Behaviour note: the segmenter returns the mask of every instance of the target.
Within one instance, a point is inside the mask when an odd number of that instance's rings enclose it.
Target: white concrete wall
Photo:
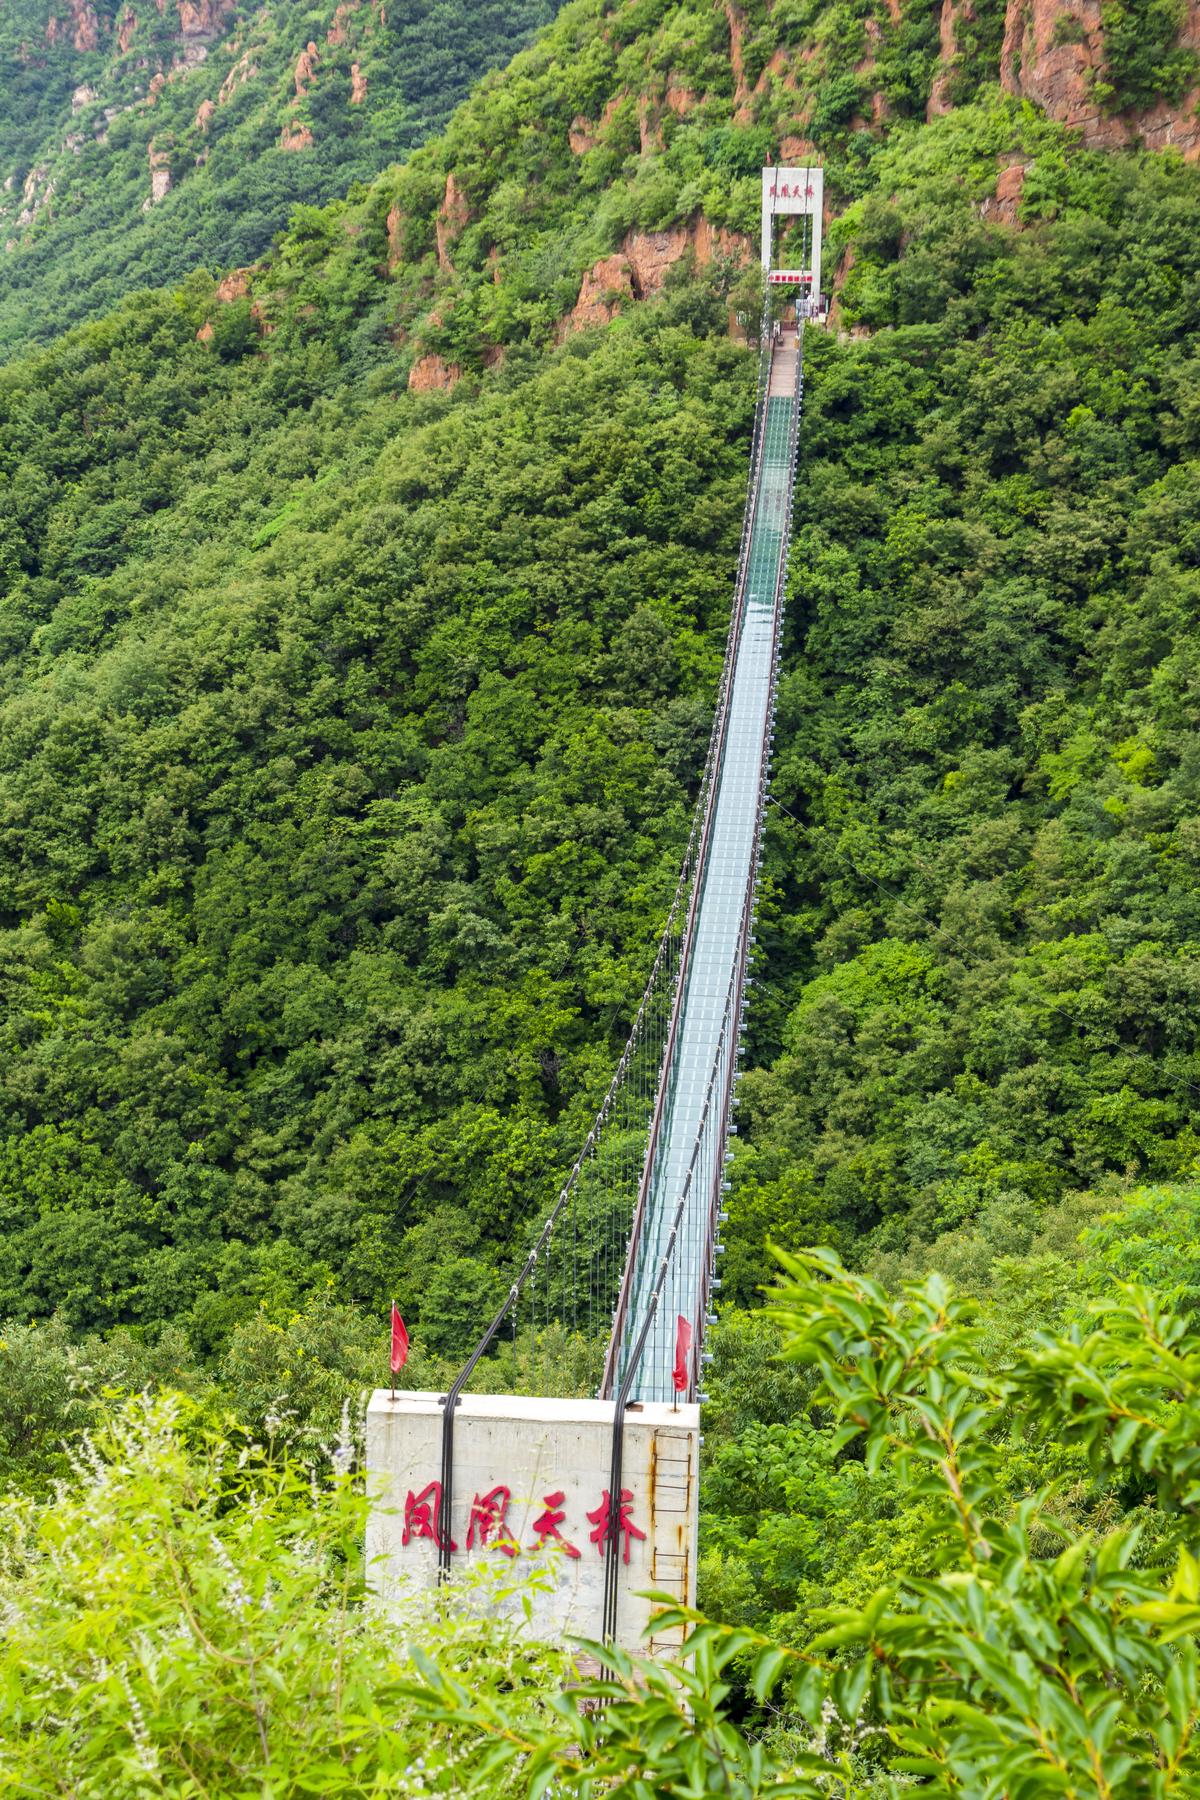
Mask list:
[[[613,1402],[467,1394],[456,1411],[452,1580],[480,1564],[500,1569],[513,1590],[500,1606],[518,1615],[526,1596],[532,1605],[531,1631],[540,1638],[601,1637],[605,1563],[596,1514],[609,1485]],[[622,1562],[616,1639],[626,1649],[666,1649],[675,1638],[643,1639],[652,1608],[636,1592],[652,1588],[694,1605],[697,1530],[699,1407],[646,1404],[625,1413],[623,1487],[632,1494],[628,1519],[645,1537],[621,1534],[630,1559]],[[367,1534],[368,1580],[398,1621],[404,1619],[407,1593],[437,1584],[438,1554],[429,1522],[436,1526],[443,1409],[436,1393],[378,1391],[372,1397],[367,1416],[367,1474],[371,1503]],[[492,1530],[484,1533],[476,1504],[502,1486],[509,1490],[500,1531],[496,1517],[503,1495],[491,1504]],[[559,1512],[561,1536],[580,1552],[574,1558],[537,1526]],[[534,1570],[544,1572],[545,1592],[527,1584]]]

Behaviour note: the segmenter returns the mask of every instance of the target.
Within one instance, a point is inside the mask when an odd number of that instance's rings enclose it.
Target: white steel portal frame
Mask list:
[[[793,285],[804,289],[801,300],[809,300],[809,310],[816,310],[821,290],[821,265],[823,198],[823,167],[819,165],[792,167],[770,165],[762,170],[761,264],[768,285]],[[807,243],[797,266],[776,269],[773,265],[776,217],[801,216],[811,220]]]

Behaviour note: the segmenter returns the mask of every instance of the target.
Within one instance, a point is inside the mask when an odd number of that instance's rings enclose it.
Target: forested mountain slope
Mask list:
[[[280,0],[254,5],[225,0],[9,0],[0,11],[0,354],[108,310],[129,291],[176,281],[198,266],[215,271],[251,261],[266,251],[295,203],[324,204],[441,128],[482,72],[508,60],[555,12],[554,0],[413,0],[389,7],[381,0],[324,0],[315,6]]]
[[[708,722],[738,535],[755,360],[729,329],[758,308],[746,257],[762,159],[819,146],[830,172],[840,331],[810,332],[799,510],[759,973],[726,1290],[752,1299],[767,1234],[895,1260],[983,1221],[1019,1247],[1063,1194],[1193,1169],[1197,1092],[1196,676],[1199,172],[1177,155],[1116,148],[1151,119],[1117,33],[1091,55],[1090,118],[1074,131],[1015,91],[1046,72],[1036,47],[1015,61],[1002,8],[981,6],[951,32],[921,9],[578,3],[506,71],[485,81],[437,140],[342,204],[304,211],[264,266],[130,304],[0,373],[4,665],[0,728],[2,1054],[0,1058],[0,1310],[87,1325],[182,1323],[206,1355],[261,1305],[280,1318],[316,1288],[373,1309],[398,1290],[428,1348],[462,1348],[575,1148],[621,1043],[672,883]],[[1183,96],[1195,61],[1174,17],[1155,65]]]

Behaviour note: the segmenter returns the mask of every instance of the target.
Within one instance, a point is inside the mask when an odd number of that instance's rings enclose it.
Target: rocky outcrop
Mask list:
[[[93,102],[98,96],[97,89],[88,84],[82,84],[73,91],[71,98],[71,110],[74,115]]]
[[[314,140],[311,128],[303,121],[293,117],[286,121],[281,129],[280,144],[281,150],[289,152],[299,151],[312,147]]]
[[[984,200],[980,206],[981,215],[990,221],[1013,225],[1017,223],[1026,170],[1030,159],[1022,157],[1014,159],[1003,167],[998,176],[995,195]]]
[[[238,87],[257,76],[259,67],[252,61],[251,52],[246,51],[237,59],[222,83],[217,96],[217,104],[221,106],[226,104]]]
[[[210,99],[205,99],[198,107],[193,124],[203,133],[207,133],[209,123],[216,112],[215,103]]]
[[[251,277],[257,270],[253,267],[234,269],[218,283],[214,291],[214,302],[227,305],[245,298],[249,294]],[[255,299],[250,306],[250,318],[260,336],[270,336],[275,328],[266,318],[259,302]],[[215,328],[212,320],[208,318],[196,333],[197,340],[204,343],[211,342],[215,334]]]
[[[724,0],[724,10],[730,34],[730,63],[734,79],[735,119],[741,119],[745,115],[749,99],[749,92],[746,80],[743,51],[745,25],[741,9],[730,0]]]
[[[572,311],[559,323],[557,335],[560,342],[573,333],[593,326],[607,324],[621,311],[623,303],[635,297],[631,265],[623,255],[617,254],[599,260],[583,277],[578,299]]]
[[[361,70],[358,62],[352,62],[350,70],[351,78],[351,84],[350,105],[360,105],[366,100],[368,89],[368,78]]]
[[[611,97],[605,104],[598,121],[594,123],[581,113],[573,119],[568,129],[568,142],[575,155],[583,155],[602,141],[609,125],[619,109],[630,96],[622,90]]]
[[[223,32],[225,22],[235,10],[236,0],[178,0],[178,12],[181,35],[187,40],[211,42]]]
[[[927,119],[942,115],[951,109],[949,94],[957,51],[957,22],[960,17],[972,21],[975,16],[971,0],[942,0],[939,27],[940,67],[933,81],[927,107]]]
[[[698,265],[706,266],[719,257],[727,257],[738,263],[748,260],[751,245],[745,236],[720,228],[714,229],[702,213],[686,223],[661,232],[629,232],[621,247],[630,268],[634,295],[639,298],[650,297],[661,290],[671,269],[691,252]]]
[[[416,393],[440,390],[451,390],[463,376],[461,366],[447,362],[437,353],[428,353],[418,358],[411,367],[408,380],[408,391]]]
[[[347,42],[348,36],[346,21],[351,14],[357,10],[358,0],[338,0],[331,23],[326,35],[326,42],[332,46],[339,46]]]
[[[251,269],[247,267],[233,270],[221,279],[215,288],[214,295],[215,300],[224,304],[228,304],[246,296],[249,292]]]
[[[1096,89],[1104,70],[1104,37],[1100,0],[1008,0],[1001,56],[1001,85],[1009,94],[1038,103],[1053,119],[1079,130],[1087,147],[1112,149],[1139,142],[1150,150],[1177,149],[1189,160],[1200,159],[1200,86],[1173,106],[1161,101],[1151,108],[1112,115],[1102,107]],[[1190,0],[1179,40],[1184,47],[1200,51],[1200,0]]]
[[[691,239],[698,265],[702,267],[723,259],[741,266],[751,260],[753,249],[751,241],[747,236],[721,227],[713,228],[706,217],[701,214],[691,224]]]
[[[65,21],[53,14],[48,18],[45,33],[46,42],[52,46],[68,36],[74,49],[79,52],[94,52],[99,46],[99,20],[95,7],[90,0],[68,0],[68,16]]]
[[[448,271],[452,268],[450,249],[471,217],[469,204],[453,172],[447,174],[444,194],[435,221],[435,229],[438,263],[441,268]]]
[[[43,163],[32,168],[26,177],[22,191],[22,208],[18,216],[18,224],[23,227],[32,224],[38,216],[49,204],[55,194],[55,183],[48,179],[50,169]]]
[[[631,231],[624,240],[623,249],[630,268],[634,295],[639,298],[650,296],[660,291],[670,271],[686,253],[690,240],[689,227],[681,225],[667,230],[655,232]]]
[[[617,254],[600,259],[584,274],[576,306],[558,323],[557,336],[560,342],[576,331],[609,323],[629,301],[651,297],[661,290],[671,270],[690,253],[701,268],[722,257],[739,264],[747,261],[752,251],[748,237],[712,226],[701,213],[687,223],[662,232],[629,232]]]
[[[638,113],[639,141],[640,153],[644,156],[659,151],[664,147],[660,122],[656,110],[647,103],[642,103]]]
[[[387,249],[387,267],[389,271],[393,270],[402,259],[402,237],[403,216],[398,205],[393,204],[389,210],[386,219]]]
[[[136,32],[138,20],[137,15],[132,6],[126,5],[117,22],[116,37],[119,50],[123,54],[127,53],[131,46]]]
[[[148,147],[148,155],[150,175],[150,196],[144,204],[143,211],[160,202],[171,189],[172,181],[170,167],[170,145],[160,145],[152,137]]]
[[[294,72],[294,90],[297,97],[302,98],[315,83],[320,55],[315,41],[310,41],[297,60]]]

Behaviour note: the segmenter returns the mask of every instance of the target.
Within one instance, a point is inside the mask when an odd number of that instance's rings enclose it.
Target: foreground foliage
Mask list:
[[[0,1792],[104,1794],[577,1794],[581,1796],[824,1795],[859,1800],[906,1790],[978,1800],[1059,1794],[1081,1800],[1190,1795],[1200,1777],[1196,1513],[1200,1500],[1200,1333],[1147,1289],[1124,1287],[1065,1332],[1038,1334],[1014,1355],[994,1360],[973,1302],[954,1298],[936,1275],[895,1298],[824,1251],[789,1258],[771,1309],[788,1357],[815,1370],[813,1429],[838,1459],[856,1458],[921,1514],[892,1577],[855,1605],[825,1610],[793,1642],[666,1609],[689,1629],[686,1664],[674,1671],[587,1645],[602,1672],[580,1680],[566,1657],[523,1641],[520,1630],[470,1608],[415,1610],[400,1630],[380,1624],[362,1604],[362,1500],[353,1492],[351,1439],[336,1440],[308,1471],[210,1423],[185,1400],[132,1401],[78,1451],[72,1473],[50,1500],[8,1499],[0,1513]],[[1079,1452],[1097,1489],[1121,1495],[1123,1515],[1080,1531],[1037,1466],[1047,1447]],[[1031,1453],[1026,1483],[1013,1483],[1012,1445]]]
[[[405,1700],[406,1667],[402,1651],[362,1607],[362,1502],[337,1464],[354,1450],[336,1445],[324,1487],[299,1466],[274,1463],[246,1438],[200,1429],[184,1403],[135,1403],[81,1449],[74,1480],[48,1505],[9,1500],[0,1518],[0,1599],[6,1628],[0,1662],[0,1793],[213,1796],[453,1792],[453,1768],[469,1732],[459,1727],[432,1732]],[[469,1662],[477,1688],[520,1692],[530,1713],[541,1711],[540,1691],[563,1677],[562,1660],[499,1626],[431,1618],[413,1622],[424,1644],[452,1665]],[[516,1776],[495,1792],[519,1792]]]
[[[831,1450],[855,1455],[919,1509],[922,1528],[895,1577],[857,1607],[828,1610],[796,1647],[667,1608],[663,1620],[689,1620],[692,1669],[679,1677],[698,1712],[696,1741],[661,1686],[642,1697],[639,1726],[663,1793],[895,1794],[906,1790],[981,1800],[1192,1795],[1200,1778],[1200,1697],[1197,1690],[1200,1570],[1195,1553],[1200,1479],[1200,1335],[1145,1288],[1126,1287],[1066,1334],[1039,1334],[1025,1350],[994,1367],[972,1303],[955,1299],[937,1275],[893,1300],[875,1282],[847,1273],[829,1251],[784,1258],[787,1278],[771,1297],[788,1358],[815,1366]],[[1015,1443],[1080,1451],[1095,1482],[1122,1491],[1135,1516],[1079,1533],[1059,1514],[1056,1486],[1035,1480],[1015,1498],[1006,1452]],[[587,1786],[603,1767],[627,1777],[630,1755],[625,1730],[602,1725],[582,1742],[565,1706],[554,1738],[537,1752],[546,1768]],[[726,1736],[719,1710],[732,1675],[785,1710],[769,1754]],[[470,1703],[466,1692],[443,1680],[431,1717],[445,1724]],[[505,1728],[491,1704],[472,1709],[481,1732],[503,1741]],[[600,1690],[619,1700],[619,1681]]]

